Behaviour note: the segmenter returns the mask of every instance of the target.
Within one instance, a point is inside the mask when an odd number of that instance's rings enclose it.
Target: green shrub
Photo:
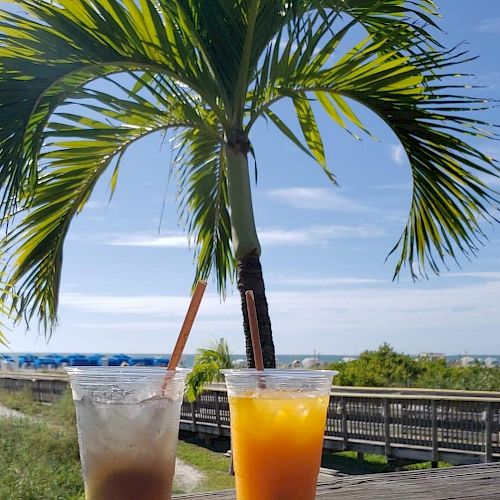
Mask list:
[[[346,386],[391,387],[413,387],[437,389],[487,391],[500,391],[500,368],[495,367],[490,368],[478,363],[465,367],[447,363],[445,359],[417,359],[405,354],[397,353],[389,344],[384,344],[375,351],[364,351],[356,360],[345,362],[337,362],[330,365],[331,369],[339,370],[339,374],[335,379],[335,384]]]

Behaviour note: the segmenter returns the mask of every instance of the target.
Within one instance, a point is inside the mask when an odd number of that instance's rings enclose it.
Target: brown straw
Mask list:
[[[175,371],[180,361],[186,343],[193,324],[206,288],[207,283],[203,281],[198,281],[183,323],[168,365],[167,367],[167,371]]]
[[[253,350],[255,366],[258,371],[264,371],[264,366],[258,322],[254,294],[252,290],[247,290],[245,294],[248,316]]]

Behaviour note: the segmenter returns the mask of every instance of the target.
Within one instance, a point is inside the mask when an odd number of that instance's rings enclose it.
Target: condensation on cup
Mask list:
[[[186,376],[189,371],[179,369],[169,375],[168,382],[164,388],[165,368],[133,367],[79,367],[67,369],[70,379],[76,413],[79,445],[86,500],[167,500],[171,499],[180,414]]]

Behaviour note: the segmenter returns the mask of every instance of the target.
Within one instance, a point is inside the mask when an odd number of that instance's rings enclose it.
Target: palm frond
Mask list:
[[[436,275],[446,265],[446,257],[456,260],[459,252],[468,256],[476,252],[485,235],[482,222],[486,220],[493,221],[497,219],[499,195],[482,180],[483,173],[498,177],[500,172],[496,163],[467,142],[465,138],[488,139],[494,138],[490,124],[466,115],[475,109],[479,110],[487,106],[484,99],[472,98],[456,93],[456,85],[444,83],[451,76],[449,67],[461,62],[462,55],[454,53],[430,52],[409,60],[405,58],[382,61],[366,59],[361,67],[351,70],[348,78],[335,76],[327,83],[330,95],[340,94],[367,106],[387,123],[400,140],[409,159],[413,178],[413,194],[408,223],[400,240],[390,253],[400,250],[400,256],[396,265],[395,277],[399,274],[403,265],[409,264],[411,276],[426,275],[427,264]]]
[[[215,361],[219,365],[221,369],[234,367],[232,362],[229,347],[225,339],[222,338],[213,342],[206,348],[199,349],[196,354],[194,360],[194,365]]]
[[[187,387],[186,396],[189,401],[195,401],[203,391],[206,385],[218,381],[222,381],[223,377],[219,370],[226,369],[230,369],[234,367],[227,342],[222,338],[218,341],[213,343],[207,348],[198,349],[194,359],[193,370],[187,375],[186,386]]]
[[[131,144],[148,134],[170,128],[196,126],[197,107],[192,103],[183,106],[184,102],[171,94],[155,92],[156,106],[151,95],[147,96],[145,84],[142,93],[133,93],[128,89],[139,77],[133,74],[107,78],[108,92],[92,88],[82,89],[53,114],[43,133],[44,147],[38,158],[41,173],[29,208],[16,214],[14,227],[6,236],[4,243],[11,255],[9,266],[11,270],[10,281],[22,299],[16,302],[19,313],[26,316],[27,322],[36,313],[44,331],[48,331],[56,321],[63,252],[63,242],[75,215],[82,210],[90,196],[96,183],[109,166],[115,163],[111,188],[112,192],[116,184],[120,159]],[[204,121],[203,127],[207,134],[208,126]]]
[[[15,3],[28,12],[23,15],[0,11],[0,59],[1,63],[0,84],[0,187],[2,191],[2,213],[8,217],[29,201],[35,187],[38,175],[37,162],[47,121],[58,105],[88,81],[109,73],[126,70],[147,70],[166,75],[175,81],[182,82],[190,89],[203,97],[204,102],[216,109],[217,81],[206,77],[210,72],[193,41],[192,33],[180,28],[179,13],[173,3],[145,0],[139,3],[114,0],[62,0],[55,2],[32,0],[19,0]]]
[[[410,160],[414,185],[411,209],[407,225],[400,240],[391,253],[399,249],[401,253],[396,265],[395,278],[407,263],[413,277],[426,274],[426,264],[436,274],[446,265],[447,257],[456,260],[459,252],[468,256],[476,252],[485,235],[482,222],[497,220],[499,195],[482,180],[484,173],[499,177],[499,169],[494,161],[466,142],[466,138],[490,139],[495,137],[491,125],[467,114],[493,105],[484,99],[470,98],[456,91],[465,87],[449,80],[461,76],[454,67],[466,60],[466,55],[456,50],[446,52],[434,50],[421,54],[406,55],[391,49],[392,41],[383,42],[369,37],[341,57],[320,69],[316,64],[297,64],[290,68],[278,60],[268,72],[275,71],[274,82],[282,72],[295,71],[291,75],[287,73],[287,86],[281,89],[275,85],[262,91],[259,113],[269,115],[268,108],[280,99],[292,98],[295,104],[300,97],[306,102],[316,96],[320,104],[335,123],[348,130],[355,128],[366,129],[353,111],[350,101],[361,103],[377,114],[397,135]],[[303,110],[298,116],[310,150],[324,169],[324,161],[317,149],[320,142],[319,130],[304,131]],[[313,140],[307,137],[307,133],[312,134]],[[307,113],[313,113],[310,106]],[[289,55],[287,61],[294,58]]]
[[[13,291],[9,283],[5,272],[0,270],[0,345],[7,347],[8,343],[6,331],[10,328],[5,324],[5,320],[11,320],[15,321],[15,311],[12,307]]]
[[[180,132],[175,140],[177,151],[172,167],[172,173],[178,180],[178,198],[181,219],[185,223],[188,233],[195,244],[197,264],[193,286],[200,279],[205,280],[214,270],[219,292],[224,295],[228,279],[232,280],[234,275],[234,258],[231,246],[231,223],[228,208],[228,191],[226,165],[221,142],[214,139],[198,129],[187,129]]]

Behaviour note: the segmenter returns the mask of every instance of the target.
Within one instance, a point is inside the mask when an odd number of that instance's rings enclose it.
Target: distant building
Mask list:
[[[321,366],[321,362],[316,358],[306,358],[302,360],[301,364],[303,368],[309,369],[313,369],[318,368]]]
[[[458,360],[458,364],[459,364],[462,366],[469,366],[477,362],[476,358],[469,356],[464,356]]]
[[[419,359],[420,358],[427,359],[445,359],[445,355],[443,353],[427,352],[422,352],[418,354]]]
[[[498,361],[496,358],[492,357],[487,357],[484,361],[485,366],[492,368],[497,366],[498,365]]]
[[[233,367],[236,368],[246,368],[247,366],[247,361],[244,359],[235,359],[237,360],[233,361]]]
[[[343,357],[341,361],[343,362],[347,362],[354,361],[357,359],[355,357],[345,356],[347,357]]]

